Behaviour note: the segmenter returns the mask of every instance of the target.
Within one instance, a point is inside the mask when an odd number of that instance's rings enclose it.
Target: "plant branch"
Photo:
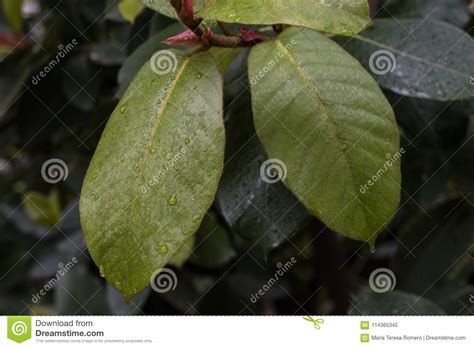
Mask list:
[[[201,26],[202,18],[196,18],[193,6],[193,0],[170,0],[171,5],[173,6],[181,22],[199,38],[201,39],[201,44],[208,46],[233,48],[240,47],[250,47],[262,41],[272,40],[271,38],[258,34],[258,40],[249,40],[250,35],[243,35],[239,36],[233,35],[226,29],[222,29],[225,35],[216,34],[209,28],[205,29]]]
[[[233,36],[233,35],[225,23],[219,21],[218,23],[219,27],[226,36]]]

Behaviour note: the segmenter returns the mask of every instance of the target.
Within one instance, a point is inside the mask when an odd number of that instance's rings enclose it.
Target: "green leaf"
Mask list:
[[[242,52],[241,49],[237,48],[228,48],[212,47],[209,51],[214,57],[214,58],[218,64],[220,72],[224,74],[229,67],[237,56]]]
[[[474,74],[474,41],[465,32],[450,24],[432,20],[412,19],[406,20],[380,19],[374,21],[374,26],[349,42],[344,43],[344,47],[372,72],[381,86],[402,95],[445,101],[470,98],[474,96],[474,86],[471,82],[471,78]]]
[[[39,192],[33,192],[26,194],[25,200],[23,202],[23,206],[28,216],[36,223],[52,227],[55,226],[59,219],[61,212],[61,210],[58,193],[57,191],[52,191],[49,195],[45,195]]]
[[[169,0],[141,0],[144,5],[154,10],[159,13],[172,18],[178,19],[178,17],[175,10],[171,4]],[[210,2],[210,0],[194,0],[194,10],[197,11],[203,8],[207,2]]]
[[[131,23],[133,24],[134,23],[137,16],[138,16],[145,6],[143,4],[140,0],[122,0],[118,6],[119,10],[123,17]]]
[[[23,0],[2,0],[4,14],[9,24],[13,31],[20,32],[22,28],[23,24],[22,12],[21,11]]]
[[[146,287],[153,272],[165,266],[178,251],[185,241],[195,233],[213,200],[223,167],[224,145],[222,78],[212,57],[207,53],[187,56],[179,50],[163,51],[142,68],[110,119],[88,170],[81,194],[81,222],[92,257],[105,277],[128,299]],[[160,70],[167,60],[169,64],[167,70]]]
[[[332,229],[354,239],[374,242],[378,234],[388,224],[398,205],[400,194],[400,165],[399,134],[392,109],[374,80],[366,72],[359,63],[335,43],[318,32],[302,28],[289,28],[280,35],[277,40],[260,44],[253,49],[249,58],[249,76],[252,86],[252,102],[257,133],[274,164],[281,169],[281,177],[286,185],[308,209]]]
[[[263,24],[267,25],[278,24],[284,24],[308,27],[316,30],[345,35],[353,35],[364,29],[370,22],[368,4],[366,0],[288,0],[263,0],[259,1],[251,0],[210,0],[209,4],[205,6],[203,10],[198,11],[198,15],[204,18],[217,20],[230,23],[255,24]]]

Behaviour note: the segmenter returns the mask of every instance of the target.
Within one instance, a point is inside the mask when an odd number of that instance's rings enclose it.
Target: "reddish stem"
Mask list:
[[[196,18],[193,6],[193,0],[169,0],[175,9],[182,23],[186,26],[200,38],[205,46],[226,47],[234,48],[239,47],[245,47],[252,46],[259,42],[259,41],[251,41],[245,40],[243,36],[222,35],[213,33],[211,29],[204,29],[200,26],[202,22],[202,18]],[[262,36],[261,41],[271,40],[269,39],[271,38]]]

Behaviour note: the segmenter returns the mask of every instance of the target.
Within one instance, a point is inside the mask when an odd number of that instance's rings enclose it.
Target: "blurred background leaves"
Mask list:
[[[225,72],[225,117],[227,132],[226,166],[216,200],[191,245],[192,253],[180,255],[170,267],[177,273],[177,288],[163,295],[148,289],[128,303],[103,279],[90,258],[81,231],[78,210],[78,199],[84,175],[109,115],[141,66],[158,50],[164,48],[162,41],[182,30],[181,24],[154,12],[134,0],[3,0],[0,22],[0,313],[71,314],[303,314],[313,313],[390,314],[473,314],[474,305],[470,300],[474,292],[474,196],[474,102],[468,88],[460,98],[456,80],[451,75],[401,57],[397,62],[402,74],[380,77],[379,82],[395,110],[402,135],[403,200],[395,219],[382,235],[374,253],[365,245],[334,234],[312,218],[282,184],[268,185],[259,176],[260,166],[267,158],[253,127],[246,64],[248,50],[240,51]],[[401,39],[414,55],[444,59],[443,52],[455,44],[446,61],[465,76],[472,77],[472,39],[473,11],[467,0],[425,1],[386,0],[372,2],[377,19],[390,22],[361,34],[383,43],[399,44]],[[369,278],[373,271],[382,267],[391,268],[397,279],[395,290],[379,295],[370,289]],[[67,163],[69,174],[66,180],[54,185],[45,182],[40,174],[43,162],[57,157]],[[350,38],[344,47],[367,67],[373,47]],[[292,256],[297,260],[293,267],[255,303],[251,299]],[[414,90],[407,88],[407,79],[424,74],[428,76],[426,84]],[[409,28],[418,25],[426,46],[414,47]],[[38,301],[32,300],[53,278],[58,280]],[[65,275],[58,274],[74,257],[78,261]],[[57,56],[73,39],[78,43],[70,52]],[[41,76],[53,60],[55,66]]]

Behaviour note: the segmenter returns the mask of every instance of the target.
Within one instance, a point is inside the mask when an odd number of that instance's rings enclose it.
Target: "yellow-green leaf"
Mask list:
[[[367,0],[243,0],[209,0],[208,4],[197,14],[206,19],[212,19],[230,23],[253,24],[284,24],[308,27],[316,30],[344,35],[353,35],[361,31],[370,23],[369,10]]]
[[[149,285],[150,276],[169,262],[182,246],[197,230],[215,195],[223,167],[224,141],[222,77],[212,56],[208,53],[189,55],[177,50],[158,51],[147,64],[141,69],[110,118],[87,173],[81,196],[81,222],[91,255],[104,276],[128,299]]]
[[[24,209],[28,216],[36,223],[44,225],[51,227],[55,225],[59,220],[61,211],[60,210],[60,205],[58,193],[57,191],[52,191],[49,195],[45,195],[39,192],[33,192],[26,194],[23,204]]]
[[[307,208],[330,228],[354,239],[374,242],[377,236],[389,222],[399,203],[400,193],[400,163],[399,134],[392,109],[376,82],[357,61],[334,42],[323,35],[310,29],[292,27],[286,30],[274,41],[262,43],[252,49],[249,59],[249,74],[252,90],[252,102],[257,133],[270,157],[269,169],[274,171]]]
[[[141,0],[144,5],[154,10],[159,13],[172,18],[177,19],[178,17],[175,10],[171,4],[169,0]],[[205,4],[210,2],[212,0],[194,0],[194,10],[196,11],[202,9],[205,5]]]
[[[21,10],[22,8],[23,0],[3,0],[2,5],[3,3],[3,10],[6,18],[12,30],[16,32],[20,32],[22,28],[23,22],[22,14]]]
[[[130,23],[134,23],[136,18],[140,13],[143,9],[145,7],[140,0],[122,0],[118,7],[120,12],[124,18],[130,22]]]

